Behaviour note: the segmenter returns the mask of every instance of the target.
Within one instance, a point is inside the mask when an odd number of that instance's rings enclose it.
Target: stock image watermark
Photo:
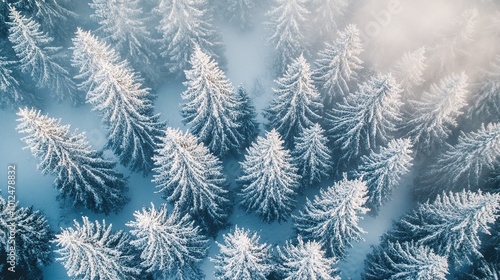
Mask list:
[[[7,212],[9,216],[8,225],[7,255],[8,271],[15,273],[17,257],[16,246],[15,242],[17,230],[15,220],[17,199],[16,194],[16,187],[17,169],[15,164],[9,164],[7,167]]]
[[[373,11],[370,12],[372,19],[367,23],[364,26],[361,30],[360,36],[366,45],[373,39],[378,37],[382,33],[383,29],[387,27],[391,24],[393,17],[398,15],[403,12],[403,7],[400,0],[391,0],[387,2],[385,7],[377,12]]]

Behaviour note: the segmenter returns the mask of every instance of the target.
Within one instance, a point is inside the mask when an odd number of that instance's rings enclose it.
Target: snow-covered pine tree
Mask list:
[[[61,256],[55,259],[62,263],[69,277],[80,279],[99,279],[103,280],[128,279],[134,279],[140,274],[141,270],[137,268],[137,261],[131,251],[130,246],[131,239],[124,231],[112,231],[112,225],[107,226],[104,219],[101,224],[98,220],[93,223],[89,221],[88,217],[82,216],[83,223],[81,224],[74,219],[74,227],[61,228],[61,232],[55,235],[56,238],[52,241],[58,248],[55,252]]]
[[[447,150],[443,153],[439,154],[436,161],[432,164],[422,173],[417,181],[422,182],[420,187],[426,193],[440,193],[443,189],[450,190],[460,190],[463,188],[475,190],[481,186],[481,183],[487,172],[493,170],[500,159],[500,123],[493,123],[483,126],[476,132],[463,133],[459,136],[457,144],[453,146],[446,144]]]
[[[279,270],[283,280],[308,280],[312,279],[323,280],[340,280],[339,271],[333,266],[337,263],[337,259],[326,257],[321,244],[315,241],[310,241],[304,242],[299,234],[297,239],[297,243],[296,245],[289,241],[281,248],[277,247],[279,263]]]
[[[342,31],[338,31],[337,40],[332,44],[326,44],[326,48],[318,53],[318,58],[315,62],[316,68],[313,73],[313,77],[317,88],[322,96],[323,103],[325,108],[329,109],[334,105],[335,101],[339,101],[350,93],[350,89],[349,85],[357,79],[357,72],[363,68],[361,65],[364,62],[358,57],[363,50],[358,29],[355,25],[350,24]]]
[[[356,177],[362,178],[367,184],[369,197],[366,206],[371,209],[370,214],[377,215],[380,207],[389,200],[393,189],[397,187],[402,176],[409,173],[413,158],[412,155],[412,142],[408,139],[393,139],[388,143],[387,147],[382,147],[379,152],[372,151],[369,156],[363,156],[361,159],[361,164],[355,172]]]
[[[473,120],[479,119],[496,122],[500,122],[500,55],[497,55],[495,60],[490,64],[490,68],[488,71],[484,71],[480,81],[471,92],[471,97],[469,98],[471,105],[468,109],[468,117]]]
[[[155,164],[153,180],[159,192],[163,192],[165,197],[168,201],[177,203],[181,211],[190,213],[196,222],[209,232],[214,232],[225,223],[229,215],[228,206],[228,192],[226,188],[226,179],[222,172],[222,165],[219,159],[209,152],[208,148],[198,141],[196,137],[186,131],[185,135],[178,129],[167,128],[165,136],[160,138],[160,142],[153,158]]]
[[[129,232],[136,238],[129,243],[141,251],[140,256],[142,260],[141,265],[148,273],[151,273],[161,279],[199,279],[203,278],[203,274],[198,267],[198,263],[203,260],[207,253],[207,241],[200,232],[198,227],[194,227],[194,223],[188,215],[181,215],[178,207],[174,207],[173,212],[167,216],[167,207],[164,203],[158,210],[151,202],[151,207],[147,209],[143,207],[142,211],[134,211],[135,220],[127,223],[126,225],[133,228]]]
[[[426,62],[426,50],[424,46],[413,51],[404,53],[402,57],[397,61],[393,68],[393,72],[395,77],[398,82],[400,82],[406,96],[413,96],[412,88],[422,85],[424,81],[423,76],[424,72],[427,67]]]
[[[239,131],[240,124],[238,123],[240,116],[238,100],[233,87],[215,61],[211,59],[209,55],[202,51],[199,46],[195,46],[190,60],[191,68],[190,70],[185,71],[187,81],[183,83],[187,88],[181,95],[182,99],[186,101],[182,106],[181,113],[183,117],[183,122],[190,126],[190,132],[200,139],[216,156],[223,156],[230,152],[234,152],[238,151],[243,141],[243,138]]]
[[[482,257],[479,248],[481,244],[480,234],[490,234],[490,225],[497,219],[500,208],[500,193],[493,194],[478,192],[464,191],[455,193],[445,193],[438,195],[434,201],[422,203],[412,212],[402,217],[384,237],[382,244],[386,242],[408,242],[415,241],[417,245],[423,245],[428,246],[434,250],[436,254],[448,257],[448,262],[457,269],[463,265],[470,264],[473,259]]]
[[[39,22],[43,22],[44,28],[47,32],[61,36],[65,34],[70,20],[76,18],[76,14],[60,4],[68,1],[66,0],[9,0],[13,7]]]
[[[15,69],[18,66],[16,61],[9,61],[5,56],[0,56],[0,109],[11,108],[16,109],[22,106],[35,106],[39,105],[39,99],[34,95],[32,91],[26,91],[23,87],[24,82],[18,76]]]
[[[328,145],[328,140],[325,135],[325,132],[318,123],[306,129],[295,139],[295,147],[292,153],[292,155],[295,161],[299,170],[299,175],[301,175],[303,184],[306,186],[312,186],[315,184],[320,182],[323,178],[327,178],[331,169],[331,163],[332,159]]]
[[[238,106],[237,112],[239,113],[239,117],[237,121],[239,128],[239,133],[242,138],[242,142],[240,146],[240,150],[249,146],[255,139],[259,133],[259,124],[256,119],[257,113],[255,108],[245,88],[241,84],[236,90],[236,102]]]
[[[285,141],[285,146],[289,148],[293,147],[293,142],[294,138],[302,133],[304,129],[312,125],[320,119],[319,113],[322,109],[322,105],[320,102],[320,97],[316,89],[313,84],[310,67],[303,55],[301,55],[296,59],[294,59],[288,67],[284,75],[276,80],[277,88],[273,90],[275,97],[267,109],[265,114],[269,121],[269,126],[277,130],[282,136]]]
[[[448,273],[448,262],[446,256],[436,255],[433,250],[426,246],[418,245],[413,242],[406,242],[400,243],[396,240],[394,243],[390,242],[381,246],[375,247],[373,252],[368,255],[365,264],[365,271],[362,277],[365,280],[391,279],[436,280],[445,280]]]
[[[308,48],[306,42],[306,34],[308,26],[308,16],[310,12],[308,9],[308,4],[310,0],[274,0],[274,6],[267,12],[268,20],[267,25],[270,31],[270,35],[268,39],[274,49],[275,57],[275,69],[277,73],[283,73],[293,60],[303,53],[307,54]]]
[[[318,29],[318,37],[327,38],[334,34],[338,28],[339,24],[339,19],[344,15],[346,10],[349,5],[349,0],[313,0],[313,4],[315,7],[315,12],[311,14],[313,16],[312,20],[314,24]]]
[[[146,25],[147,18],[145,17],[142,6],[141,0],[94,0],[88,5],[95,10],[91,17],[98,21],[100,25],[98,32],[102,35],[102,39],[113,46],[113,48],[131,63],[135,69],[139,69],[144,75],[149,80],[155,81],[159,79],[158,71],[153,66],[155,62],[154,40],[150,31]]]
[[[430,90],[423,93],[420,100],[414,100],[409,104],[413,109],[408,119],[405,123],[406,130],[408,131],[407,136],[411,138],[417,153],[431,153],[442,144],[451,133],[451,128],[457,125],[456,118],[462,114],[462,108],[466,105],[467,93],[467,76],[463,73],[459,74],[453,74],[442,79],[439,84],[432,84]]]
[[[51,46],[53,38],[42,32],[40,24],[29,18],[23,15],[12,6],[9,9],[10,12],[9,17],[11,22],[8,23],[9,27],[9,41],[13,44],[13,48],[17,56],[20,60],[20,69],[31,76],[36,83],[37,87],[42,87],[50,89],[52,94],[59,102],[63,100],[68,99],[76,105],[84,101],[77,89],[75,84],[69,75],[69,71],[61,65],[61,47],[57,47]]]
[[[429,64],[434,71],[433,76],[448,70],[453,70],[454,66],[458,64],[463,57],[471,54],[467,49],[468,45],[473,42],[479,15],[477,9],[473,9],[465,10],[464,12],[454,18],[446,28],[436,36],[439,40],[437,44],[429,49]]]
[[[400,108],[402,104],[400,97],[401,89],[391,74],[379,74],[360,85],[358,91],[350,94],[340,103],[327,113],[327,121],[330,127],[328,132],[333,140],[333,143],[339,147],[340,151],[340,156],[339,161],[343,161],[345,165],[359,156],[365,154],[379,146],[386,145],[391,135],[398,130],[398,126],[401,121],[400,112]]]
[[[259,244],[259,236],[254,231],[253,235],[249,230],[236,226],[232,232],[223,235],[224,245],[216,242],[220,250],[219,254],[214,258],[209,258],[215,265],[215,270],[214,275],[217,279],[224,280],[265,280],[272,268],[269,262],[270,257],[270,246],[266,244]]]
[[[212,24],[212,16],[206,0],[160,0],[159,6],[156,9],[156,13],[162,17],[158,29],[162,35],[162,41],[163,46],[161,55],[168,59],[166,65],[171,73],[180,76],[182,72],[188,68],[190,56],[197,45],[206,52],[211,57],[219,61],[222,66],[226,63],[223,54],[223,44],[220,36]]]
[[[241,204],[245,207],[247,211],[255,210],[263,220],[267,222],[278,221],[284,221],[290,214],[294,206],[295,202],[294,198],[299,185],[300,176],[297,173],[297,169],[292,163],[292,158],[288,150],[283,147],[283,141],[277,131],[274,129],[267,133],[265,138],[258,136],[256,140],[247,150],[244,161],[240,163],[243,173],[238,180],[242,187],[240,195],[242,198]]]
[[[0,256],[4,262],[9,259],[10,246],[14,246],[16,262],[15,267],[15,274],[11,271],[0,271],[0,275],[9,275],[9,279],[37,279],[42,272],[42,268],[50,264],[52,260],[50,243],[49,242],[52,236],[52,232],[46,218],[38,211],[25,207],[19,207],[16,203],[8,202],[0,195]],[[10,234],[15,230],[14,245],[10,239]],[[11,266],[6,265],[5,270]],[[9,190],[4,190],[9,194]]]
[[[225,0],[226,9],[225,14],[231,24],[237,25],[240,31],[245,31],[253,27],[253,22],[252,20],[255,3],[255,0]]]
[[[305,240],[315,240],[323,244],[328,256],[340,258],[345,258],[346,250],[352,246],[352,243],[362,239],[361,234],[365,232],[358,224],[361,215],[369,211],[369,209],[364,207],[367,200],[367,188],[366,183],[358,179],[352,180],[348,180],[345,173],[344,178],[325,190],[321,188],[319,196],[315,196],[313,201],[307,200],[304,211],[300,211],[299,216],[294,216],[296,230]]]
[[[26,143],[33,156],[41,160],[37,167],[44,174],[57,174],[54,183],[62,198],[70,200],[74,206],[82,206],[97,212],[117,212],[129,200],[124,196],[125,186],[125,180],[123,175],[114,170],[116,163],[103,158],[102,153],[92,149],[84,133],[70,133],[68,125],[61,125],[59,120],[42,115],[40,111],[25,108],[18,111],[19,123],[16,129],[21,133],[28,134],[21,139]]]
[[[154,138],[162,135],[164,123],[159,121],[159,114],[155,115],[153,111],[150,89],[142,87],[139,76],[128,66],[127,60],[121,60],[114,50],[89,32],[78,29],[73,40],[73,64],[80,69],[80,73],[77,77],[85,80],[78,86],[83,90],[87,90],[87,102],[93,105],[93,110],[100,111],[102,119],[108,130],[108,140],[105,147],[112,149],[119,158],[121,163],[125,166],[129,165],[132,171],[142,171],[144,175],[148,174],[153,166],[152,157],[156,147]]]

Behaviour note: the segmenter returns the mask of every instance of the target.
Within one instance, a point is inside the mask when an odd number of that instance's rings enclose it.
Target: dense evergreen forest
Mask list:
[[[9,0],[0,2],[0,122],[2,129],[0,156],[2,165],[0,207],[0,279],[220,279],[249,280],[260,279],[321,280],[353,279],[500,279],[500,5],[497,1],[405,0],[378,1],[320,0]],[[406,205],[398,209],[397,199]]]

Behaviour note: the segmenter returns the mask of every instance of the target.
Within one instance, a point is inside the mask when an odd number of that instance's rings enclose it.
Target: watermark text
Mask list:
[[[7,212],[9,216],[8,223],[8,230],[7,253],[7,264],[10,266],[6,269],[11,272],[15,272],[17,258],[16,245],[16,234],[17,232],[15,220],[17,200],[16,195],[16,186],[17,170],[15,164],[9,164],[7,168]]]

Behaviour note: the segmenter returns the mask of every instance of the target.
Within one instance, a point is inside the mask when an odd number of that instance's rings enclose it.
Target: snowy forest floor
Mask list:
[[[17,188],[17,196],[21,206],[32,206],[46,215],[54,231],[58,232],[60,227],[71,226],[73,219],[81,220],[82,215],[88,216],[91,220],[105,220],[116,230],[120,229],[127,230],[125,223],[133,219],[133,212],[147,206],[153,201],[157,206],[164,202],[160,194],[155,193],[155,188],[151,181],[152,176],[144,177],[121,166],[120,171],[129,176],[128,183],[130,201],[119,214],[102,215],[93,213],[85,209],[68,211],[56,200],[57,192],[52,185],[54,177],[42,175],[36,168],[37,161],[28,150],[23,150],[23,144],[20,139],[21,135],[15,129],[17,124],[15,112],[9,111],[0,111],[0,122],[2,129],[0,151],[0,166],[7,168],[7,164],[16,164],[18,169]],[[220,29],[223,35],[228,63],[228,77],[235,86],[242,84],[247,88],[259,113],[267,105],[272,98],[273,75],[268,71],[271,51],[265,43],[265,29],[258,17],[255,26],[251,32],[241,33],[229,26],[220,24]],[[414,206],[410,194],[413,177],[410,173],[403,181],[392,197],[392,201],[382,207],[380,213],[376,218],[366,215],[360,225],[366,232],[362,237],[366,240],[355,244],[348,252],[348,257],[339,264],[342,279],[360,279],[360,274],[363,270],[365,255],[371,251],[371,245],[376,245],[381,235],[388,230],[392,222]],[[67,104],[47,103],[44,112],[55,118],[61,118],[63,124],[70,124],[72,130],[85,131],[94,148],[100,149],[105,141],[105,132],[96,112],[91,111],[91,106],[87,104],[76,109]],[[259,233],[261,242],[276,245],[281,245],[294,236],[291,222],[264,224],[255,213],[246,213],[236,204],[230,219],[231,227],[237,225]],[[180,95],[184,88],[180,82],[166,82],[157,89],[156,111],[162,114],[162,119],[166,120],[169,126],[186,129],[181,120],[179,105],[182,101]],[[224,168],[234,194],[237,187],[235,180],[239,173],[238,158],[224,161]],[[67,279],[66,271],[59,262],[54,262],[43,270],[45,279]],[[298,197],[298,203],[293,215],[303,208],[307,198],[312,199],[318,192],[319,188],[313,188],[306,191]],[[215,240],[210,241],[209,257],[213,257],[219,252],[215,241],[222,242],[222,235],[231,229],[227,228],[221,231]],[[206,259],[202,265],[207,279],[213,279],[214,265]],[[0,173],[0,182],[6,182],[6,170]],[[333,184],[333,180],[328,180],[322,184],[322,188]],[[260,113],[258,121],[264,123],[264,119]],[[106,152],[107,157],[113,157],[112,153]]]

